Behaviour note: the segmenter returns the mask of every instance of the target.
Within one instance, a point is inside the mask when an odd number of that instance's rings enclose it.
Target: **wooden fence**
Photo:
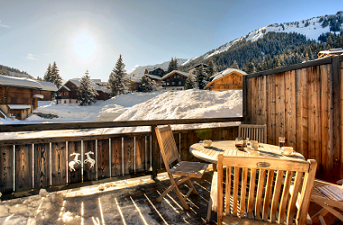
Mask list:
[[[164,168],[163,162],[159,152],[155,133],[151,132],[106,134],[70,137],[41,137],[26,139],[19,139],[0,140],[0,192],[5,193],[34,189],[46,188],[51,186],[64,185],[106,178],[117,177],[139,173],[143,175],[150,174],[155,177],[158,169]],[[88,123],[80,123],[32,124],[0,125],[0,132],[59,130],[72,129],[107,128],[119,127],[150,126],[152,131],[155,126],[163,124],[185,124],[219,122],[239,122],[243,118],[222,118],[220,119],[199,119],[152,121],[135,121]],[[237,126],[182,130],[174,131],[174,136],[183,160],[197,161],[189,152],[190,145],[200,141],[201,136],[205,133],[207,137],[216,140],[223,140],[234,139],[237,135],[238,130]]]
[[[243,115],[245,123],[258,124],[267,124],[267,135],[269,144],[278,144],[278,137],[282,136],[286,137],[286,145],[292,145],[296,151],[301,153],[307,158],[317,159],[318,165],[318,172],[330,177],[338,180],[343,178],[343,145],[342,119],[343,89],[343,56],[336,56],[312,61],[283,68],[266,71],[245,76],[243,80]]]

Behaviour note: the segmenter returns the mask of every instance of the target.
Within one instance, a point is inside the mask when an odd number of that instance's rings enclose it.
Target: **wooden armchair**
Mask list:
[[[317,163],[313,159],[306,161],[294,161],[274,159],[263,159],[256,157],[247,158],[247,157],[228,156],[218,155],[218,172],[214,174],[214,179],[212,183],[211,200],[212,210],[217,211],[217,223],[221,225],[223,221],[236,224],[247,224],[251,223],[256,224],[276,223],[281,224],[306,224],[308,208],[310,203],[311,193],[314,182]],[[223,167],[226,167],[226,184],[224,190],[224,172]]]
[[[255,140],[261,143],[267,143],[267,135],[266,124],[262,125],[244,124],[240,124],[238,130],[238,136],[241,137],[246,137],[250,139],[251,140]]]
[[[162,193],[157,200],[159,203],[165,195],[172,190],[175,189],[176,194],[180,200],[182,205],[186,211],[190,209],[186,202],[186,198],[192,193],[198,194],[198,193],[193,185],[190,180],[190,178],[201,178],[203,175],[208,165],[209,164],[197,162],[181,161],[180,157],[174,138],[170,125],[162,127],[155,127],[156,134],[160,148],[164,164],[171,182],[171,186]],[[186,195],[182,194],[177,186],[185,182],[190,186],[190,189]],[[170,169],[170,165],[175,162],[177,160],[177,164]],[[174,175],[182,176],[174,180]]]

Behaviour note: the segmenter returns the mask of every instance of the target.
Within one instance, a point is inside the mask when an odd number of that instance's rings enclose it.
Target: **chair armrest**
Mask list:
[[[211,188],[211,192],[210,196],[212,200],[212,210],[216,212],[217,210],[217,205],[218,199],[217,200],[218,185],[217,187],[218,180],[217,182],[218,178],[218,173],[216,172],[214,172],[213,175]]]

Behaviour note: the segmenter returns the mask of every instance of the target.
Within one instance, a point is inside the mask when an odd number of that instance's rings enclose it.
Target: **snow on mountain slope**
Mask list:
[[[320,17],[311,18],[311,19],[294,22],[279,24],[272,24],[258,29],[251,32],[244,37],[239,38],[229,42],[221,46],[215,50],[204,54],[205,55],[199,56],[204,59],[228,50],[232,46],[237,42],[246,37],[246,41],[251,41],[253,42],[263,37],[265,33],[272,32],[284,32],[289,33],[294,32],[299,33],[305,35],[309,39],[317,41],[319,36],[323,33],[330,32],[330,26],[322,27],[322,22],[320,22]],[[182,65],[184,65],[199,57],[195,57],[187,61]],[[336,34],[340,34],[337,31]]]
[[[134,68],[130,74],[129,72],[129,78],[130,76],[132,80],[139,81],[144,74],[145,69],[152,70],[159,67],[165,70],[167,70],[169,65],[170,61],[166,61],[166,62],[159,64],[154,65],[140,66],[139,65]],[[177,61],[178,65],[182,65],[183,63],[187,61],[187,59],[177,59]]]

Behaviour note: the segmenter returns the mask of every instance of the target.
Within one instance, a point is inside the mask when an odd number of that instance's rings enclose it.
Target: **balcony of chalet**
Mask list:
[[[170,183],[163,164],[154,130],[156,126],[165,124],[178,125],[172,130],[182,160],[200,161],[189,153],[189,147],[205,137],[214,140],[234,140],[238,135],[238,123],[267,124],[267,144],[278,145],[278,137],[285,136],[287,145],[291,145],[307,159],[315,159],[318,164],[316,177],[334,183],[343,178],[343,144],[342,140],[343,90],[343,57],[336,56],[278,69],[248,75],[243,78],[243,116],[234,118],[219,118],[147,121],[123,121],[119,122],[27,124],[0,125],[1,136],[0,141],[0,191],[2,195],[0,205],[0,224],[166,224],[204,224],[210,195],[213,170],[209,168],[202,179],[194,179],[194,183],[199,195],[190,195],[187,203],[190,207],[189,212],[183,209],[173,190],[160,202],[155,201]],[[118,127],[146,127],[138,132],[115,132]],[[343,224],[329,212],[324,217],[326,224]],[[311,202],[309,212],[310,217],[315,215],[321,207]],[[27,138],[13,138],[11,132],[22,134],[28,132]],[[212,213],[210,224],[216,224],[216,213]],[[180,191],[185,193],[189,188],[185,184]],[[63,131],[57,136],[55,131]],[[106,132],[97,132],[104,128]]]

